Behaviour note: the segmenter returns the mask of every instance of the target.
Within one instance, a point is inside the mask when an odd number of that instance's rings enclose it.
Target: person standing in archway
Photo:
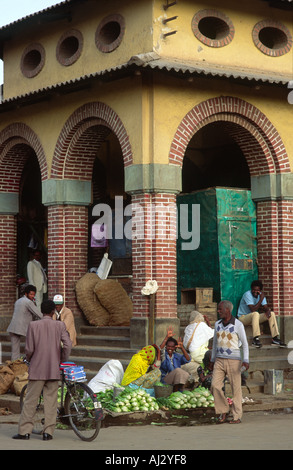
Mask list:
[[[47,291],[47,277],[44,269],[40,261],[41,259],[41,253],[38,249],[34,253],[33,260],[29,261],[27,265],[27,269],[28,279],[29,283],[36,286],[36,292],[35,301],[38,308],[40,309],[43,300],[43,296]]]
[[[13,315],[10,323],[7,329],[10,335],[11,343],[11,360],[14,361],[20,357],[20,341],[22,336],[25,337],[27,333],[28,326],[32,320],[37,320],[41,319],[43,315],[34,302],[35,295],[36,291],[36,287],[32,285],[25,286],[24,295],[15,302]]]

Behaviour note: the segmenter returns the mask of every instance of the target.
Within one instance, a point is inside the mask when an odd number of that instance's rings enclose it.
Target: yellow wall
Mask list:
[[[28,33],[16,35],[4,45],[4,98],[6,99],[69,80],[127,63],[133,55],[154,51],[165,58],[207,66],[216,65],[222,70],[234,68],[243,71],[273,73],[292,76],[292,51],[280,57],[269,57],[257,49],[253,43],[251,33],[254,25],[263,19],[272,19],[282,22],[293,33],[292,14],[279,9],[271,8],[262,0],[247,0],[240,2],[233,0],[181,1],[167,10],[163,9],[164,0],[142,0],[138,2],[133,0],[101,2],[90,0],[84,4],[72,8],[72,21],[62,20],[33,27],[28,23]],[[235,37],[229,45],[219,48],[207,47],[192,34],[191,23],[194,14],[203,9],[215,9],[227,15],[233,22],[235,29]],[[125,18],[126,26],[125,35],[119,47],[111,53],[100,52],[95,45],[95,32],[101,20],[108,15],[118,13]],[[83,51],[79,59],[73,65],[65,67],[56,60],[56,46],[60,37],[69,29],[78,29],[84,37]],[[22,75],[20,68],[20,61],[24,48],[35,41],[42,44],[46,52],[45,66],[36,77],[27,78]],[[173,16],[179,16],[176,20],[163,26],[162,19]],[[176,28],[177,33],[164,39],[162,34]]]
[[[148,0],[140,0],[139,5],[131,0],[121,2],[117,0],[109,2],[97,2],[92,0],[73,10],[73,18],[71,22],[64,20],[46,24],[32,30],[28,25],[29,33],[19,36],[15,35],[13,39],[6,44],[4,50],[4,98],[6,99],[60,83],[89,74],[112,68],[127,62],[133,56],[139,52],[146,52],[152,49],[152,18]],[[95,33],[99,24],[104,17],[117,13],[121,14],[125,19],[126,25],[124,39],[118,48],[110,53],[103,53],[95,46]],[[56,59],[56,48],[59,38],[69,29],[77,29],[83,34],[83,50],[79,59],[70,66],[63,66]],[[20,67],[22,53],[27,46],[35,42],[40,43],[46,51],[46,58],[44,67],[38,75],[32,78],[23,77]]]
[[[154,46],[159,55],[176,59],[181,61],[195,62],[207,66],[211,64],[220,66],[223,70],[233,67],[245,70],[260,72],[270,72],[292,76],[293,72],[292,50],[288,53],[279,57],[270,57],[261,52],[254,44],[252,38],[253,27],[260,21],[269,19],[280,22],[286,26],[293,36],[293,15],[287,11],[269,7],[268,2],[260,0],[247,0],[243,1],[227,0],[219,2],[218,0],[210,0],[206,1],[192,1],[180,2],[162,13],[161,2],[157,1],[154,13]],[[195,37],[192,31],[191,24],[194,14],[204,9],[214,9],[228,16],[234,25],[235,31],[234,39],[226,46],[218,48],[210,47],[204,44]],[[179,15],[177,19],[164,25],[161,24],[163,18]],[[177,29],[177,33],[162,40],[162,33]]]
[[[236,29],[235,39],[228,46],[215,49],[202,45],[192,34],[190,24],[194,13],[203,8],[217,8],[218,1],[212,0],[204,2],[181,1],[165,12],[162,7],[163,2],[158,0],[153,3],[147,0],[103,3],[90,0],[91,10],[82,6],[78,8],[71,23],[59,22],[29,33],[23,38],[16,37],[5,46],[5,98],[21,94],[126,62],[134,54],[148,51],[153,47],[157,52],[173,59],[193,61],[198,60],[230,66],[252,67],[257,70],[289,73],[289,62],[292,71],[292,51],[280,58],[267,57],[255,47],[251,39],[251,29],[255,23],[267,17],[278,18],[288,25],[288,13],[268,7],[266,2],[259,0],[247,0],[236,7],[238,2],[226,0],[224,9],[221,1],[221,10],[231,18]],[[192,82],[158,73],[152,78],[150,74],[145,77],[133,74],[128,78],[105,83],[94,81],[91,89],[53,97],[48,101],[0,114],[0,131],[12,122],[25,122],[38,136],[44,148],[50,170],[55,146],[59,135],[67,119],[79,107],[88,102],[100,101],[105,103],[115,111],[122,121],[129,137],[135,163],[167,163],[171,143],[177,128],[184,117],[193,107],[205,100],[219,96],[235,96],[247,101],[263,112],[276,128],[284,142],[293,170],[292,105],[287,104],[287,88],[262,84],[237,82],[226,79],[195,77]],[[94,43],[94,34],[99,21],[106,15],[119,12],[126,18],[126,31],[124,40],[117,50],[109,54],[100,53]],[[84,36],[83,54],[75,64],[69,67],[59,65],[55,57],[55,48],[60,35],[69,28],[79,28]],[[33,79],[25,79],[19,71],[20,57],[25,46],[34,41],[41,41],[47,51],[46,64],[41,73]],[[177,34],[162,40],[162,16],[178,15]],[[152,25],[151,18],[153,6],[154,45],[152,45]]]
[[[193,82],[160,75],[152,83],[145,79],[141,84],[141,76],[136,76],[106,84],[93,86],[90,90],[71,93],[64,96],[57,96],[49,101],[18,109],[17,112],[11,112],[0,115],[0,131],[13,122],[24,122],[38,135],[44,148],[48,163],[50,169],[57,139],[66,121],[74,111],[85,103],[100,101],[104,102],[115,111],[122,121],[130,140],[134,159],[134,163],[168,163],[168,159],[171,143],[178,126],[186,114],[195,106],[205,100],[219,96],[234,96],[249,102],[262,111],[272,123],[280,134],[288,154],[293,169],[293,142],[291,138],[292,122],[292,105],[288,104],[286,97],[288,93],[286,89],[277,90],[273,87],[264,85],[248,86],[215,79],[195,78]]]

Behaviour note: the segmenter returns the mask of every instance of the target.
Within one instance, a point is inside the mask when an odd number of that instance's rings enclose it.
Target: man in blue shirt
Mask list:
[[[190,374],[186,371],[181,368],[184,364],[190,363],[191,358],[185,349],[181,337],[178,341],[172,337],[173,331],[172,327],[169,327],[165,338],[160,346],[161,354],[161,364],[160,368],[161,372],[161,381],[166,384],[173,385],[174,392],[183,390],[185,385],[188,380]],[[182,354],[177,353],[175,349],[180,348],[182,352]]]
[[[284,343],[278,338],[279,334],[278,327],[274,312],[271,311],[267,303],[263,290],[263,285],[261,281],[256,280],[251,283],[251,290],[248,291],[243,295],[238,308],[238,317],[244,326],[252,325],[253,337],[252,345],[258,348],[263,347],[259,340],[260,332],[260,324],[266,321],[268,321],[272,338],[272,345],[276,345],[280,347],[286,347],[286,344]],[[263,313],[259,313],[259,310],[263,310]]]

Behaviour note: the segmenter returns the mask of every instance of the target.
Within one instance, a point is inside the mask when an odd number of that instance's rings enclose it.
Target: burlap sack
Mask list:
[[[125,290],[120,283],[115,280],[107,279],[105,280],[101,280],[96,284],[95,289],[95,293],[97,297],[102,305],[109,313],[109,326],[126,326],[130,325],[130,320],[133,314],[133,307],[131,299],[128,296]]]
[[[23,373],[25,374],[18,375],[15,377],[12,385],[11,388],[10,387],[12,393],[15,393],[15,395],[20,396],[20,394],[23,388],[28,382],[28,372]]]
[[[76,296],[79,306],[90,324],[96,326],[105,326],[109,325],[109,314],[107,310],[102,306],[97,297],[94,290],[97,283],[101,281],[95,273],[86,273],[82,278],[77,281],[75,288]]]
[[[15,376],[24,374],[25,373],[28,371],[28,366],[22,359],[18,359],[14,361],[6,361],[5,364],[10,367],[13,372]]]
[[[14,380],[14,374],[10,367],[3,365],[4,366],[0,366],[0,395],[7,393],[11,386]]]

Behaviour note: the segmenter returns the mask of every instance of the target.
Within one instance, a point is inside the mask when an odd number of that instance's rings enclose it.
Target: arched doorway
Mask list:
[[[130,285],[130,280],[132,273],[131,240],[126,239],[126,237],[120,238],[115,237],[116,224],[120,222],[124,225],[126,221],[124,214],[125,207],[131,203],[131,197],[125,193],[124,184],[124,169],[123,158],[119,141],[115,134],[111,132],[101,145],[99,149],[93,165],[92,182],[92,203],[89,207],[89,217],[88,268],[93,269],[98,267],[104,254],[107,253],[112,263],[111,271],[109,273],[109,277],[116,276],[125,287],[129,294],[131,290]],[[102,208],[105,203],[111,209],[112,217],[110,223],[110,227],[100,227],[99,220],[103,220],[103,212],[96,217],[94,208],[99,207],[100,203]],[[105,238],[100,237],[104,234],[99,231],[104,230]],[[122,215],[124,220],[120,221]]]
[[[56,145],[52,166],[51,179],[50,183],[61,189],[62,196],[58,201],[52,199],[47,202],[48,210],[48,269],[50,274],[49,281],[49,297],[58,292],[64,294],[66,303],[77,317],[81,317],[74,290],[76,282],[92,267],[96,267],[104,252],[108,247],[97,247],[91,246],[91,229],[95,219],[92,215],[92,209],[98,202],[113,205],[116,195],[126,198],[124,191],[124,167],[132,163],[128,136],[121,121],[112,109],[103,103],[96,102],[85,104],[74,112],[68,119],[61,132]],[[58,234],[54,229],[58,225]]]
[[[0,193],[1,205],[0,231],[1,235],[0,248],[0,255],[1,275],[0,286],[1,296],[0,313],[9,317],[8,312],[13,312],[13,306],[18,294],[16,288],[16,280],[18,269],[25,269],[27,251],[26,240],[21,248],[17,241],[23,238],[17,226],[20,219],[20,212],[23,208],[22,204],[23,200],[28,194],[27,189],[23,190],[25,185],[23,186],[24,181],[23,177],[26,172],[25,167],[31,161],[34,167],[34,175],[36,175],[36,181],[33,177],[33,183],[35,187],[40,187],[40,179],[43,180],[47,177],[47,166],[44,151],[37,136],[29,127],[22,123],[14,123],[2,130],[0,134],[0,171],[1,189]]]
[[[39,250],[42,254],[41,264],[47,270],[47,212],[46,208],[42,203],[42,190],[41,175],[38,161],[34,152],[32,151],[28,153],[28,157],[23,169],[20,182],[19,201],[19,212],[17,218],[17,274],[21,280],[27,277],[27,263],[32,257],[34,250]]]
[[[184,157],[193,136],[207,125],[217,122],[222,122],[222,128],[237,145],[245,158],[249,171],[251,181],[257,182],[258,178],[264,177],[273,178],[282,173],[290,173],[290,165],[286,150],[278,132],[264,114],[251,104],[238,98],[224,97],[213,98],[201,103],[188,112],[180,124],[172,142],[169,157],[169,163],[183,167]],[[286,306],[280,293],[284,289],[289,285],[289,277],[286,270],[285,254],[288,236],[286,232],[285,223],[280,219],[283,212],[282,202],[270,197],[257,198],[256,210],[257,216],[257,230],[258,266],[259,276],[265,284],[271,304],[276,313],[286,312]],[[281,254],[280,249],[285,251]]]
[[[182,172],[182,194],[177,197],[179,217],[179,227],[183,226],[183,207],[188,206],[189,225],[194,238],[197,231],[199,238],[196,245],[193,241],[193,248],[184,242],[180,230],[177,246],[177,273],[178,301],[182,303],[188,293],[192,294],[194,287],[214,289],[206,306],[200,305],[195,296],[196,305],[210,314],[210,319],[216,318],[217,304],[223,298],[232,301],[234,308],[233,314],[237,315],[237,306],[243,293],[249,288],[251,281],[258,277],[257,259],[256,206],[251,199],[249,170],[245,157],[234,136],[238,129],[236,124],[230,123],[228,127],[226,121],[215,121],[199,129],[189,142],[184,156]],[[195,207],[198,212],[198,219],[195,214]],[[198,227],[193,226],[197,223]]]

